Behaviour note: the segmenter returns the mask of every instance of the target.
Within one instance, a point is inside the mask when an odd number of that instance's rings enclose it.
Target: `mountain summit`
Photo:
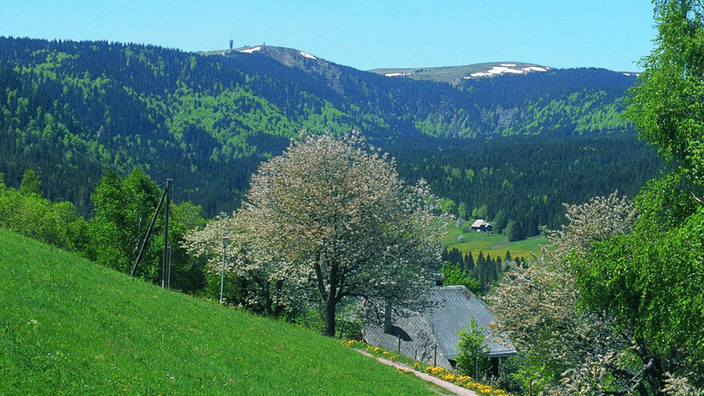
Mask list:
[[[448,83],[456,86],[464,80],[485,77],[492,77],[505,74],[525,74],[537,72],[546,72],[552,69],[551,67],[529,63],[519,62],[488,62],[461,66],[439,67],[413,68],[382,68],[370,70],[371,72],[391,77],[397,77],[402,76],[417,80],[427,80]]]
[[[298,66],[301,62],[308,61],[319,61],[317,57],[306,52],[290,48],[262,45],[260,46],[249,46],[231,50],[241,53],[250,54],[257,53],[265,55],[275,59],[288,66],[293,67]]]
[[[339,93],[344,93],[343,85],[340,81],[342,76],[356,70],[350,67],[339,65],[315,56],[307,52],[292,48],[273,46],[263,44],[255,46],[247,46],[235,49],[207,52],[200,53],[203,55],[216,55],[223,56],[227,58],[240,58],[244,55],[249,55],[255,57],[263,57],[268,58],[280,63],[285,66],[302,71],[317,80],[323,82],[329,87]]]
[[[247,46],[226,50],[202,52],[201,55],[216,55],[233,57],[242,54],[262,55],[276,60],[286,66],[299,68],[305,70],[310,63],[325,64],[330,63],[309,53],[292,48],[273,46],[263,44],[255,46]]]
[[[406,77],[410,79],[432,81],[457,85],[466,80],[484,77],[491,77],[508,74],[525,74],[539,72],[546,72],[553,69],[552,67],[530,63],[520,62],[489,62],[460,66],[406,68],[379,68],[368,71],[388,77]],[[235,49],[207,52],[202,54],[207,55],[235,56],[241,54],[256,54],[271,58],[289,67],[297,68],[308,72],[315,71],[320,72],[324,70],[328,72],[338,71],[341,66],[315,56],[307,52],[291,48],[263,45],[247,46]]]

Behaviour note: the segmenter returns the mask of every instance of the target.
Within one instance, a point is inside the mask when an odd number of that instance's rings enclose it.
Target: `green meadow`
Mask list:
[[[508,237],[500,234],[481,232],[463,232],[457,227],[454,226],[449,229],[448,234],[443,243],[448,249],[457,248],[466,254],[472,252],[475,261],[480,251],[485,255],[489,254],[493,257],[505,257],[506,251],[510,251],[512,257],[522,256],[527,258],[531,257],[531,253],[539,254],[542,246],[548,245],[547,238],[543,235],[528,238],[519,241],[509,242]],[[465,239],[462,241],[458,240],[459,235],[464,235]]]
[[[433,388],[413,376],[382,365],[316,333],[284,323],[271,320],[163,289],[100,266],[76,256],[0,228],[0,395],[335,395],[435,395]]]

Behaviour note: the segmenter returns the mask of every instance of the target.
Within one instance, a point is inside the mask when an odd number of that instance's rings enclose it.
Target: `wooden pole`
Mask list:
[[[167,179],[165,190],[166,197],[165,222],[164,245],[163,261],[162,280],[162,288],[167,287],[168,279],[168,255],[169,257],[168,248],[169,226],[170,202],[170,189],[171,179]]]
[[[154,225],[159,212],[162,205],[168,189],[165,189],[161,197],[158,205],[151,220],[146,234],[131,272],[131,277],[135,278],[134,277],[138,266],[142,258],[143,253]]]

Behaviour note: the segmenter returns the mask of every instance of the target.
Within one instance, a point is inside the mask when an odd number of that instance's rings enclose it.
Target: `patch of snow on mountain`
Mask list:
[[[627,76],[631,76],[631,74],[629,73],[623,73],[623,75]]]
[[[315,60],[317,59],[316,57],[312,55],[302,51],[299,53],[304,57]]]
[[[523,72],[524,71],[510,68],[503,68],[500,71],[501,74],[506,73],[518,74],[522,74]]]
[[[518,74],[522,74],[524,72],[521,70],[513,69],[508,67],[502,66],[495,66],[487,72],[491,75],[498,75],[506,73]]]
[[[388,73],[384,76],[391,77],[405,76],[409,73]]]
[[[253,53],[253,52],[261,50],[261,47],[259,46],[256,47],[248,48],[240,50],[239,51],[239,52],[244,53]]]
[[[520,69],[516,69],[516,64],[505,63],[500,66],[493,66],[489,71],[476,72],[469,75],[471,76],[463,77],[466,79],[480,77],[486,77],[500,75],[508,73],[513,74],[521,74],[530,72],[535,71],[544,72],[548,70],[549,68],[534,66],[525,67]]]
[[[529,66],[531,67],[526,67],[521,70],[527,71],[533,71],[546,72],[548,69],[541,67],[533,66]]]

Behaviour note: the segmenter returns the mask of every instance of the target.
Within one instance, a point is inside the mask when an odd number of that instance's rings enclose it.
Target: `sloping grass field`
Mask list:
[[[427,384],[414,377],[378,363],[313,332],[162,289],[0,228],[0,395],[338,395],[433,395]]]

